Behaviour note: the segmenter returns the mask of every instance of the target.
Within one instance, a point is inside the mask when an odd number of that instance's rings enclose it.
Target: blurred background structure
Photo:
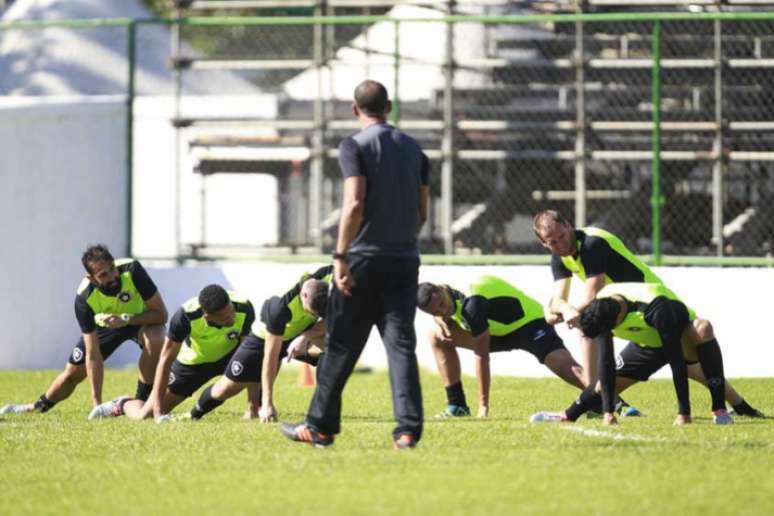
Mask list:
[[[724,263],[772,255],[774,229],[774,0],[400,1],[372,0],[197,0],[191,1],[5,0],[0,31],[0,107],[20,114],[31,133],[60,132],[76,116],[85,141],[112,133],[101,148],[108,158],[81,180],[101,174],[113,177],[108,186],[118,242],[136,256],[177,259],[327,253],[335,240],[341,184],[336,158],[338,141],[357,130],[350,108],[353,86],[368,77],[386,84],[396,104],[391,121],[419,139],[433,163],[431,217],[420,238],[423,253],[477,257],[496,255],[519,261],[543,253],[531,232],[531,217],[538,209],[557,208],[579,225],[598,224],[621,236],[638,253],[699,263],[702,257],[724,257]],[[124,20],[100,23],[25,26],[23,20],[96,19]],[[19,149],[17,129],[10,128],[3,144]],[[29,120],[29,108],[57,114]],[[15,166],[30,168],[21,157]]]

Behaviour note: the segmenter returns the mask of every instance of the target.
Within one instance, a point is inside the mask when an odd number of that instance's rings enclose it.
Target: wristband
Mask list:
[[[346,261],[347,257],[347,254],[345,253],[332,252],[332,259],[335,260],[339,260]]]

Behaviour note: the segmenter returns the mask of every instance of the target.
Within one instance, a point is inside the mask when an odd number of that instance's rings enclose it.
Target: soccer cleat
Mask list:
[[[470,408],[466,406],[452,405],[448,405],[445,410],[441,412],[436,415],[437,418],[462,417],[469,416],[471,415]]]
[[[122,401],[130,399],[129,397],[123,396],[110,401],[106,402],[94,407],[88,416],[88,420],[92,420],[110,417],[117,417],[123,415],[122,406]]]
[[[393,441],[393,448],[397,450],[406,449],[414,449],[417,445],[417,441],[415,437],[411,434],[403,434]]]
[[[638,417],[642,416],[642,414],[636,407],[630,406],[625,406],[627,407],[622,407],[622,410],[618,413],[623,417]]]
[[[283,435],[292,441],[309,443],[317,448],[325,448],[331,446],[335,440],[333,436],[323,434],[311,428],[304,422],[296,424],[290,423],[281,423],[280,430]]]
[[[542,422],[555,423],[567,422],[569,421],[564,413],[558,412],[552,412],[543,411],[533,414],[528,420],[532,423],[538,423]]]
[[[713,422],[717,425],[724,425],[733,424],[734,422],[733,418],[728,413],[725,409],[713,411]]]
[[[766,415],[756,409],[752,408],[752,410],[741,413],[739,411],[733,410],[729,411],[728,414],[733,417],[747,417],[757,419],[766,419]],[[0,415],[2,412],[0,409]]]
[[[0,414],[16,414],[27,413],[34,412],[35,408],[34,404],[8,404],[0,407]]]

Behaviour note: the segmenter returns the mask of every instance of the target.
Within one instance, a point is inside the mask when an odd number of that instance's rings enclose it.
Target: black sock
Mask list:
[[[56,403],[48,399],[45,394],[40,396],[40,397],[34,404],[35,410],[44,413],[48,411],[53,408]]]
[[[445,387],[447,397],[447,401],[449,405],[454,405],[462,407],[467,407],[467,405],[464,390],[461,381],[453,385]]]
[[[138,399],[144,402],[148,399],[152,391],[153,385],[144,383],[140,380],[137,381],[137,386],[136,390],[135,399]]]
[[[595,391],[595,386],[593,385],[583,390],[582,392],[572,405],[569,406],[565,411],[567,418],[571,421],[575,421],[582,415],[592,408],[598,407],[601,411],[602,403],[602,399],[601,394]]]
[[[194,407],[191,411],[191,418],[198,419],[205,415],[224,403],[224,401],[213,398],[211,394],[212,385],[209,385],[202,393]]]
[[[711,340],[701,344],[697,348],[699,362],[702,368],[712,400],[712,411],[725,409],[725,382],[722,355],[716,338]]]

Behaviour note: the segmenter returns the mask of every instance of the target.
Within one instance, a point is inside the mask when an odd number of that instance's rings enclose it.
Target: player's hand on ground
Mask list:
[[[613,413],[605,413],[603,416],[603,424],[608,426],[617,425],[618,423],[617,419]]]
[[[260,408],[258,412],[259,418],[261,423],[269,423],[277,421],[278,413],[273,405],[269,405]]]
[[[346,296],[350,296],[352,291],[356,284],[347,263],[341,260],[336,260],[334,263],[334,280],[338,289]]]
[[[673,424],[676,426],[681,426],[692,423],[692,418],[690,415],[686,415],[678,414]]]
[[[259,415],[258,411],[254,411],[250,409],[247,409],[244,413],[241,419],[248,420],[256,419],[260,416]]]
[[[477,417],[481,418],[485,418],[488,417],[489,411],[489,407],[486,405],[481,405],[478,410]]]

